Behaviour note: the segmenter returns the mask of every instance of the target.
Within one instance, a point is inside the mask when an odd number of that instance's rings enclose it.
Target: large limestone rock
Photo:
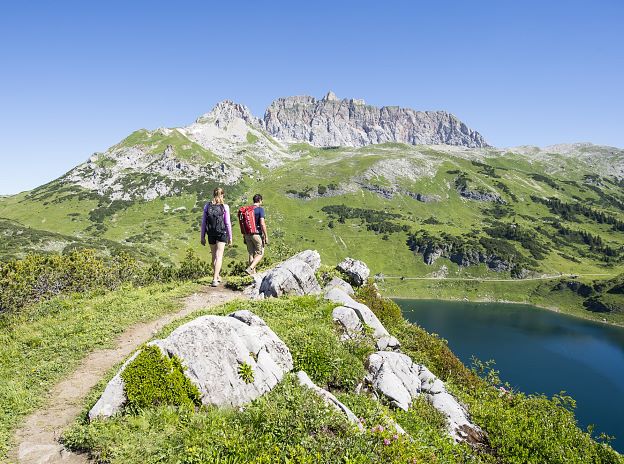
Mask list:
[[[347,406],[342,403],[331,393],[326,390],[319,387],[310,379],[306,372],[300,370],[297,374],[298,380],[300,384],[309,388],[322,398],[325,402],[344,414],[348,421],[356,425],[360,431],[365,431],[363,426],[357,417]]]
[[[354,311],[360,321],[364,324],[370,327],[373,331],[373,337],[376,339],[386,336],[390,336],[387,331],[372,311],[365,305],[356,301],[343,290],[337,287],[333,287],[325,293],[325,299],[341,305]]]
[[[411,407],[413,399],[423,393],[436,409],[446,415],[448,432],[457,441],[465,441],[475,444],[484,442],[486,436],[481,429],[470,421],[467,411],[445,388],[444,383],[434,375],[424,366],[416,364],[406,354],[384,351],[372,353],[368,361],[368,374],[365,380],[369,383],[375,392],[384,397],[395,407],[407,410]]]
[[[323,99],[318,100],[309,96],[296,96],[276,99],[267,109],[264,116],[264,125],[267,131],[277,138],[287,142],[306,142],[318,147],[329,147],[342,146],[357,147],[388,142],[397,142],[409,144],[440,144],[455,145],[475,148],[488,146],[483,137],[450,113],[442,111],[420,111],[394,106],[377,107],[365,104],[364,100],[352,99],[339,99],[330,91]]]
[[[347,258],[337,265],[337,269],[346,274],[351,280],[353,284],[357,286],[361,286],[365,284],[367,280],[370,275],[370,271],[366,264],[361,261],[350,258]]]
[[[306,250],[284,261],[255,279],[255,289],[257,289],[257,295],[261,297],[278,297],[284,295],[297,295],[320,294],[321,288],[316,278],[315,273],[320,266],[320,254],[316,251],[310,250]]]
[[[339,286],[327,287],[325,294],[325,298],[330,301],[340,304],[341,306],[334,308],[332,315],[334,321],[338,323],[343,329],[342,339],[352,339],[364,333],[366,327],[372,328],[372,335],[376,342],[377,350],[395,350],[400,347],[400,343],[395,337],[391,336],[370,308],[363,304],[356,301]]]
[[[217,316],[211,315],[200,317],[179,327],[165,339],[152,342],[166,355],[179,357],[187,368],[185,374],[198,388],[203,404],[221,406],[225,405],[238,406],[249,402],[272,389],[293,366],[292,357],[287,347],[265,323],[261,318],[246,310],[241,310],[226,316]],[[114,379],[108,384],[102,397],[90,412],[89,418],[108,417],[120,411],[125,399],[120,376],[127,362]],[[239,366],[244,363],[249,364],[253,372],[253,382],[247,383],[239,374]]]

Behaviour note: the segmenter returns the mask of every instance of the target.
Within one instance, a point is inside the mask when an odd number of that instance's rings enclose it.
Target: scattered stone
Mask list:
[[[378,339],[385,336],[389,337],[390,335],[373,312],[365,305],[357,302],[342,289],[335,287],[326,292],[325,299],[349,308],[353,309],[364,326],[370,327],[373,331],[373,338]]]
[[[481,429],[470,421],[467,411],[445,388],[444,383],[434,375],[424,366],[416,364],[406,354],[384,351],[372,353],[368,361],[368,374],[365,380],[370,384],[374,391],[388,399],[391,405],[407,411],[411,407],[413,399],[423,393],[435,408],[444,414],[447,420],[447,429],[450,435],[457,441],[464,441],[474,444],[485,443],[485,434]]]
[[[361,286],[365,284],[370,274],[369,268],[361,261],[350,258],[346,258],[346,259],[337,265],[337,269],[342,272],[346,274],[351,280],[353,284],[357,286]]]
[[[341,412],[344,413],[348,421],[356,425],[361,432],[363,432],[364,428],[357,416],[345,405],[338,400],[333,394],[317,386],[304,371],[299,371],[297,374],[298,380],[300,384],[309,388],[317,394],[328,404],[332,406]]]
[[[362,323],[354,309],[343,306],[337,306],[332,313],[333,320],[339,323],[343,329],[343,333],[341,337],[341,340],[357,338],[363,334],[364,330]]]
[[[392,350],[396,350],[400,348],[400,342],[393,336],[383,336],[376,341],[376,345],[377,349],[381,351]]]
[[[278,297],[284,295],[297,295],[320,294],[322,291],[314,273],[320,266],[320,256],[317,251],[308,250],[298,254],[279,264],[274,268],[264,273],[260,279],[255,279],[257,286],[259,281],[258,296],[267,297]]]

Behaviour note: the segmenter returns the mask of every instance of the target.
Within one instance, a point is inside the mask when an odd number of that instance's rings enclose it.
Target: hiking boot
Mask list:
[[[248,275],[253,276],[255,273],[256,275],[256,270],[253,268],[248,267],[245,271]]]
[[[211,284],[211,287],[218,287],[219,283],[217,282],[219,281],[213,280]]]

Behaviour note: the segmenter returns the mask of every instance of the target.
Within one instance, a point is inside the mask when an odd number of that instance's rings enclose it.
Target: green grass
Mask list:
[[[446,382],[448,387],[469,405],[475,421],[488,431],[493,450],[474,450],[466,445],[454,445],[444,430],[444,419],[424,400],[417,400],[409,412],[395,411],[365,393],[357,394],[353,390],[364,374],[364,361],[374,348],[370,339],[358,343],[340,342],[330,315],[333,305],[313,297],[303,297],[237,302],[197,312],[185,320],[190,320],[201,314],[225,314],[238,309],[249,309],[261,317],[291,349],[296,370],[304,368],[317,384],[331,390],[361,418],[367,431],[360,433],[335,411],[323,404],[315,394],[297,384],[292,374],[287,375],[274,390],[241,409],[206,407],[196,410],[186,407],[159,406],[89,424],[84,416],[63,436],[66,444],[76,449],[87,450],[98,459],[112,463],[158,462],[169,463],[238,462],[366,463],[370,462],[519,463],[621,463],[622,459],[607,446],[593,441],[589,434],[578,429],[568,399],[557,397],[527,396],[518,392],[502,398],[495,375],[488,375],[489,383],[465,368],[451,352],[445,342],[403,319],[399,308],[392,301],[377,298],[369,286],[358,295],[373,309],[391,333],[399,338],[404,352],[426,365]],[[413,438],[395,437],[390,419],[400,422]],[[185,321],[176,321],[155,336],[161,339]],[[95,391],[85,407],[85,413],[97,398]]]
[[[176,284],[155,285],[138,289],[129,287],[103,294],[90,294],[61,297],[32,306],[13,316],[5,314],[0,321],[0,423],[0,460],[6,454],[14,431],[24,417],[45,403],[49,389],[75,369],[83,358],[92,350],[112,346],[116,337],[132,324],[150,320],[178,309],[181,304],[177,298],[190,293],[198,286],[194,283]]]
[[[424,230],[437,236],[445,233],[457,237],[470,233],[476,241],[487,236],[485,229],[491,226],[492,204],[463,199],[453,186],[459,172],[466,173],[471,187],[496,192],[507,202],[508,215],[495,220],[509,224],[514,222],[551,248],[545,258],[536,264],[537,274],[616,274],[624,268],[623,257],[606,263],[585,244],[568,242],[559,238],[556,229],[545,220],[554,216],[546,206],[532,201],[530,196],[557,197],[566,202],[578,201],[623,220],[624,212],[612,204],[607,204],[601,195],[624,199],[620,188],[605,180],[597,192],[585,183],[584,176],[594,173],[589,163],[558,155],[536,159],[513,153],[482,158],[476,163],[444,150],[398,144],[384,144],[358,148],[321,149],[302,143],[288,146],[289,153],[299,153],[301,157],[269,170],[253,157],[253,149],[241,157],[242,166],[255,170],[241,184],[227,189],[227,200],[233,212],[259,191],[264,195],[269,234],[296,249],[313,248],[318,250],[326,263],[337,263],[348,255],[366,261],[373,273],[410,277],[425,277],[446,267],[448,277],[508,278],[509,272],[495,273],[483,265],[462,268],[443,257],[430,266],[425,264],[421,255],[412,253],[406,245],[408,233],[374,234],[358,219],[348,219],[342,224],[336,221],[328,228],[330,218],[321,210],[324,206],[337,205],[391,212],[402,216],[392,222],[415,231]],[[106,240],[130,247],[140,247],[144,253],[168,262],[179,262],[190,245],[201,256],[208,255],[198,242],[201,208],[214,185],[210,180],[183,188],[184,193],[147,202],[136,201],[102,212],[100,223],[95,223],[89,213],[99,205],[93,193],[67,187],[56,180],[31,192],[0,199],[0,215],[37,230],[70,236],[93,242]],[[169,144],[174,146],[177,155],[202,163],[213,159],[213,155],[202,151],[175,129],[167,136],[161,131],[140,130],[134,133],[115,147],[140,146],[150,152],[161,152]],[[394,182],[400,191],[390,200],[361,187],[362,177],[367,171],[394,160],[409,161],[417,168],[434,173],[411,180],[399,174],[393,182],[387,175],[374,177],[368,183],[388,187]],[[598,235],[612,248],[624,250],[624,234],[612,231],[610,226],[578,216],[575,220],[559,219],[565,227]],[[348,190],[339,195],[329,194],[311,199],[293,198],[286,194],[288,190],[303,191],[332,184]],[[234,244],[226,257],[226,265],[246,253],[235,223]],[[411,198],[407,192],[439,196],[440,202],[423,203]],[[17,243],[0,250],[0,257],[14,256],[9,251],[23,246]],[[529,252],[517,243],[511,242],[522,256],[530,258]],[[260,143],[250,131],[246,140],[249,145]],[[474,293],[488,294],[488,286],[479,291],[466,293],[470,299]],[[554,305],[567,312],[568,305]],[[503,182],[510,194],[497,185]],[[451,294],[437,293],[442,297],[455,297]],[[436,218],[437,224],[427,223],[430,218]],[[536,299],[535,304],[551,304]],[[172,212],[181,206],[187,210]],[[412,293],[404,284],[404,293]]]

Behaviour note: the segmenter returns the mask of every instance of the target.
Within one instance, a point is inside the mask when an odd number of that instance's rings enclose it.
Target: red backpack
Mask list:
[[[246,206],[239,208],[238,213],[238,220],[240,225],[241,233],[244,234],[254,234],[258,233],[258,228],[257,230],[254,211],[256,207],[254,204],[250,206]]]

